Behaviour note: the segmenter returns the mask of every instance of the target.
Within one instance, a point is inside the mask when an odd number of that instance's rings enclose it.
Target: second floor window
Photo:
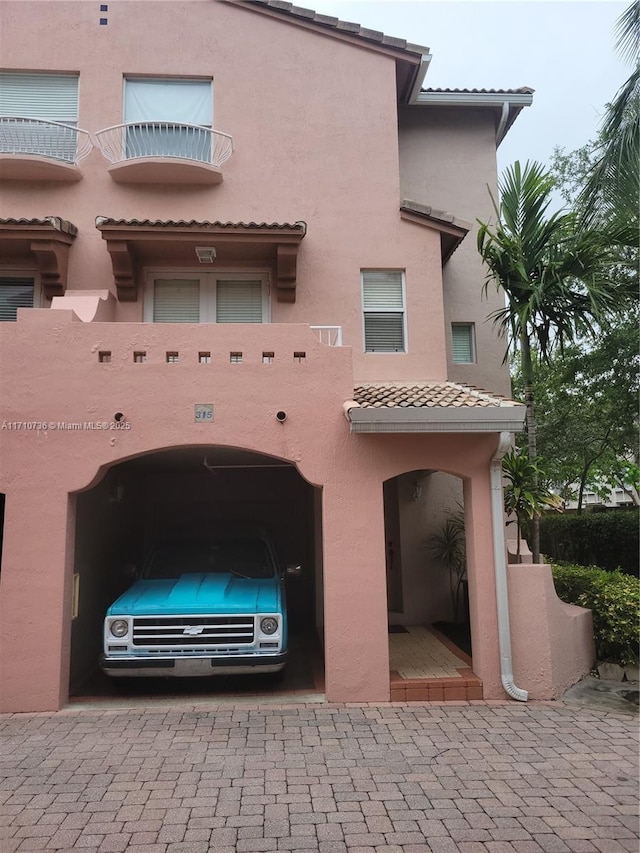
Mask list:
[[[207,162],[211,161],[211,129],[213,122],[212,81],[206,80],[126,78],[124,93],[124,120],[127,125],[126,134],[126,155],[127,159],[147,157],[173,157]]]
[[[0,77],[0,153],[38,155],[72,163],[76,156],[78,109],[78,75],[12,72],[1,72]]]
[[[473,363],[476,361],[475,354],[474,324],[470,323],[454,323],[452,326],[452,359],[454,363],[463,364]]]
[[[154,322],[187,323],[262,323],[268,321],[268,305],[265,282],[261,279],[242,278],[207,273],[199,276],[154,276],[148,281],[145,303],[145,320]]]
[[[371,270],[362,272],[362,283],[364,326],[364,352],[402,352],[406,350],[404,290],[403,272],[395,270]]]
[[[16,321],[18,308],[34,308],[35,283],[33,277],[19,276],[14,277],[0,276],[0,322]]]

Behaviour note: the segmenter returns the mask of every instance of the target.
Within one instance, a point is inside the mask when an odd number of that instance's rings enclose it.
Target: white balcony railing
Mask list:
[[[311,326],[311,329],[321,343],[330,346],[342,346],[342,326]]]
[[[68,124],[20,116],[0,116],[0,154],[39,156],[59,161],[68,164],[76,165],[89,154],[93,146],[89,132]]]
[[[219,167],[231,156],[233,149],[233,141],[230,135],[203,126],[165,122],[136,122],[118,125],[98,131],[95,135],[104,157],[113,164],[118,164],[128,160],[144,158],[167,158],[199,162]]]

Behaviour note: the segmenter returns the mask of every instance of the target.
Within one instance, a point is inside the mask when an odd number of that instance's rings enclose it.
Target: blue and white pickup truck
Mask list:
[[[202,676],[249,673],[276,673],[285,666],[287,655],[287,619],[283,572],[279,569],[269,536],[221,534],[210,538],[160,544],[150,556],[135,583],[108,608],[104,624],[104,649],[100,659],[100,667],[109,676]],[[287,572],[298,573],[300,567],[288,567]]]

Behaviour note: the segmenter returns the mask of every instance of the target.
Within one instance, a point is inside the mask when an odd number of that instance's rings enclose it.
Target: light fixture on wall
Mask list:
[[[420,482],[416,480],[413,484],[411,495],[412,501],[416,502],[420,500],[422,493],[422,486]]]
[[[216,248],[207,246],[195,246],[195,252],[197,257],[200,263],[207,264],[213,263],[216,258]]]

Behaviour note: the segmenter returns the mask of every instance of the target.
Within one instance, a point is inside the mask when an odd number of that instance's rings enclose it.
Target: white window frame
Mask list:
[[[217,324],[216,313],[217,301],[216,297],[217,285],[217,280],[232,281],[260,281],[262,288],[262,324],[271,323],[270,286],[270,277],[268,271],[263,270],[229,271],[222,269],[199,271],[192,268],[187,269],[171,268],[154,268],[146,270],[145,277],[143,321],[153,323],[154,303],[154,284],[157,279],[169,279],[173,278],[200,282],[200,319],[199,324]]]
[[[459,321],[451,322],[451,356],[453,364],[458,365],[477,364],[477,356],[475,326],[474,322]],[[467,329],[469,333],[470,353],[470,360],[466,361],[459,361],[454,358],[453,340],[454,330],[455,327]]]
[[[407,311],[406,307],[407,303],[406,298],[406,274],[404,269],[395,268],[373,267],[360,269],[360,286],[361,304],[362,330],[363,352],[369,355],[391,356],[405,354],[409,351],[408,346]],[[381,311],[377,312],[371,310],[365,311],[364,301],[364,275],[371,272],[380,272],[399,273],[401,277],[402,310],[394,311]],[[370,350],[366,349],[365,315],[368,313],[395,313],[402,314],[403,321],[402,325],[403,343],[403,349],[394,351]]]
[[[33,308],[50,307],[50,299],[46,298],[42,289],[40,272],[30,267],[0,267],[0,280],[8,278],[32,278],[34,282],[33,303]],[[49,306],[44,303],[49,301]],[[12,322],[10,321],[0,321],[1,322]]]

